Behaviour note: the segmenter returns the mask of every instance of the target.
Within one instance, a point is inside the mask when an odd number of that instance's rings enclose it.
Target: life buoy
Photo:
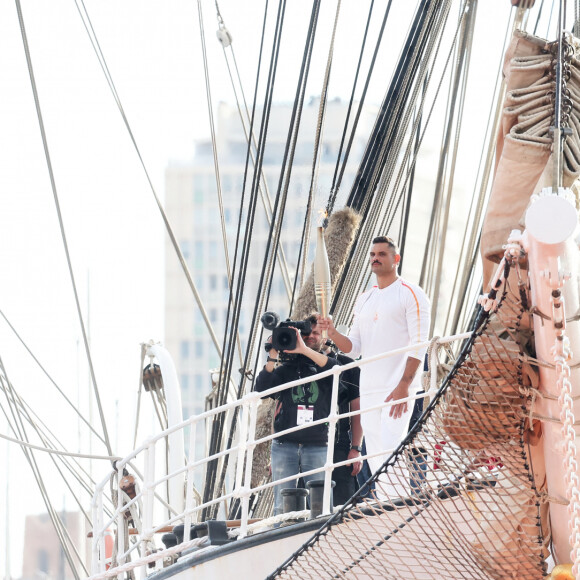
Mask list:
[[[106,567],[107,571],[110,568],[113,551],[114,543],[114,534],[111,528],[107,528],[103,535],[104,543],[104,547]]]

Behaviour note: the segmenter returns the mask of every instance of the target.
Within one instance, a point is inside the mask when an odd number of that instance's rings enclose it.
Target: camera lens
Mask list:
[[[288,327],[277,327],[273,332],[273,337],[272,341],[274,346],[277,350],[293,350],[296,346],[296,334],[294,328]]]

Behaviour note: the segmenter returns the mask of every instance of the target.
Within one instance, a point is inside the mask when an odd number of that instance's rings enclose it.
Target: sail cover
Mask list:
[[[552,136],[549,129],[553,126],[555,79],[554,75],[556,43],[552,43],[517,30],[505,55],[503,72],[506,84],[506,94],[501,122],[498,132],[496,148],[496,170],[481,238],[481,248],[484,264],[484,290],[488,286],[494,271],[504,252],[502,248],[512,229],[523,229],[522,219],[532,194],[538,193],[545,187],[552,186]],[[564,141],[562,187],[572,187],[580,172],[580,112],[578,108],[580,93],[580,64],[576,57],[578,47],[576,39],[569,38],[566,43],[564,74],[566,81],[563,104],[563,125],[570,127],[571,133]]]

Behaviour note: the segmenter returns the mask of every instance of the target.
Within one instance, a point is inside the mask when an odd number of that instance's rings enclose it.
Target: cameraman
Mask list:
[[[338,364],[337,359],[330,358],[320,352],[324,341],[317,327],[317,316],[312,316],[307,319],[311,325],[311,332],[303,336],[296,328],[296,347],[292,350],[283,350],[284,355],[296,355],[293,359],[286,356],[279,362],[278,353],[275,349],[271,349],[265,366],[256,379],[254,390],[261,392],[276,386],[325,371]],[[274,481],[325,466],[327,452],[328,424],[321,424],[276,437],[272,442],[271,453],[272,479]],[[284,390],[273,396],[277,401],[274,416],[274,429],[276,433],[326,417],[330,414],[332,386],[332,375],[322,379]],[[281,490],[290,487],[296,487],[296,482],[289,481],[274,487],[274,515],[282,514],[282,501]],[[323,472],[303,477],[305,484],[309,481],[323,478]]]

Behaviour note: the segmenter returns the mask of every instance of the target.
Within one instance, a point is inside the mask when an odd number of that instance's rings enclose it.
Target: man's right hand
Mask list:
[[[326,330],[328,338],[333,341],[336,346],[343,352],[347,354],[352,351],[352,343],[348,337],[340,333],[335,327],[331,317],[321,317],[318,318],[317,326],[321,331]]]
[[[317,324],[318,328],[322,331],[326,330],[328,338],[332,340],[336,335],[338,331],[336,329],[334,325],[331,317],[325,317],[319,316]]]

